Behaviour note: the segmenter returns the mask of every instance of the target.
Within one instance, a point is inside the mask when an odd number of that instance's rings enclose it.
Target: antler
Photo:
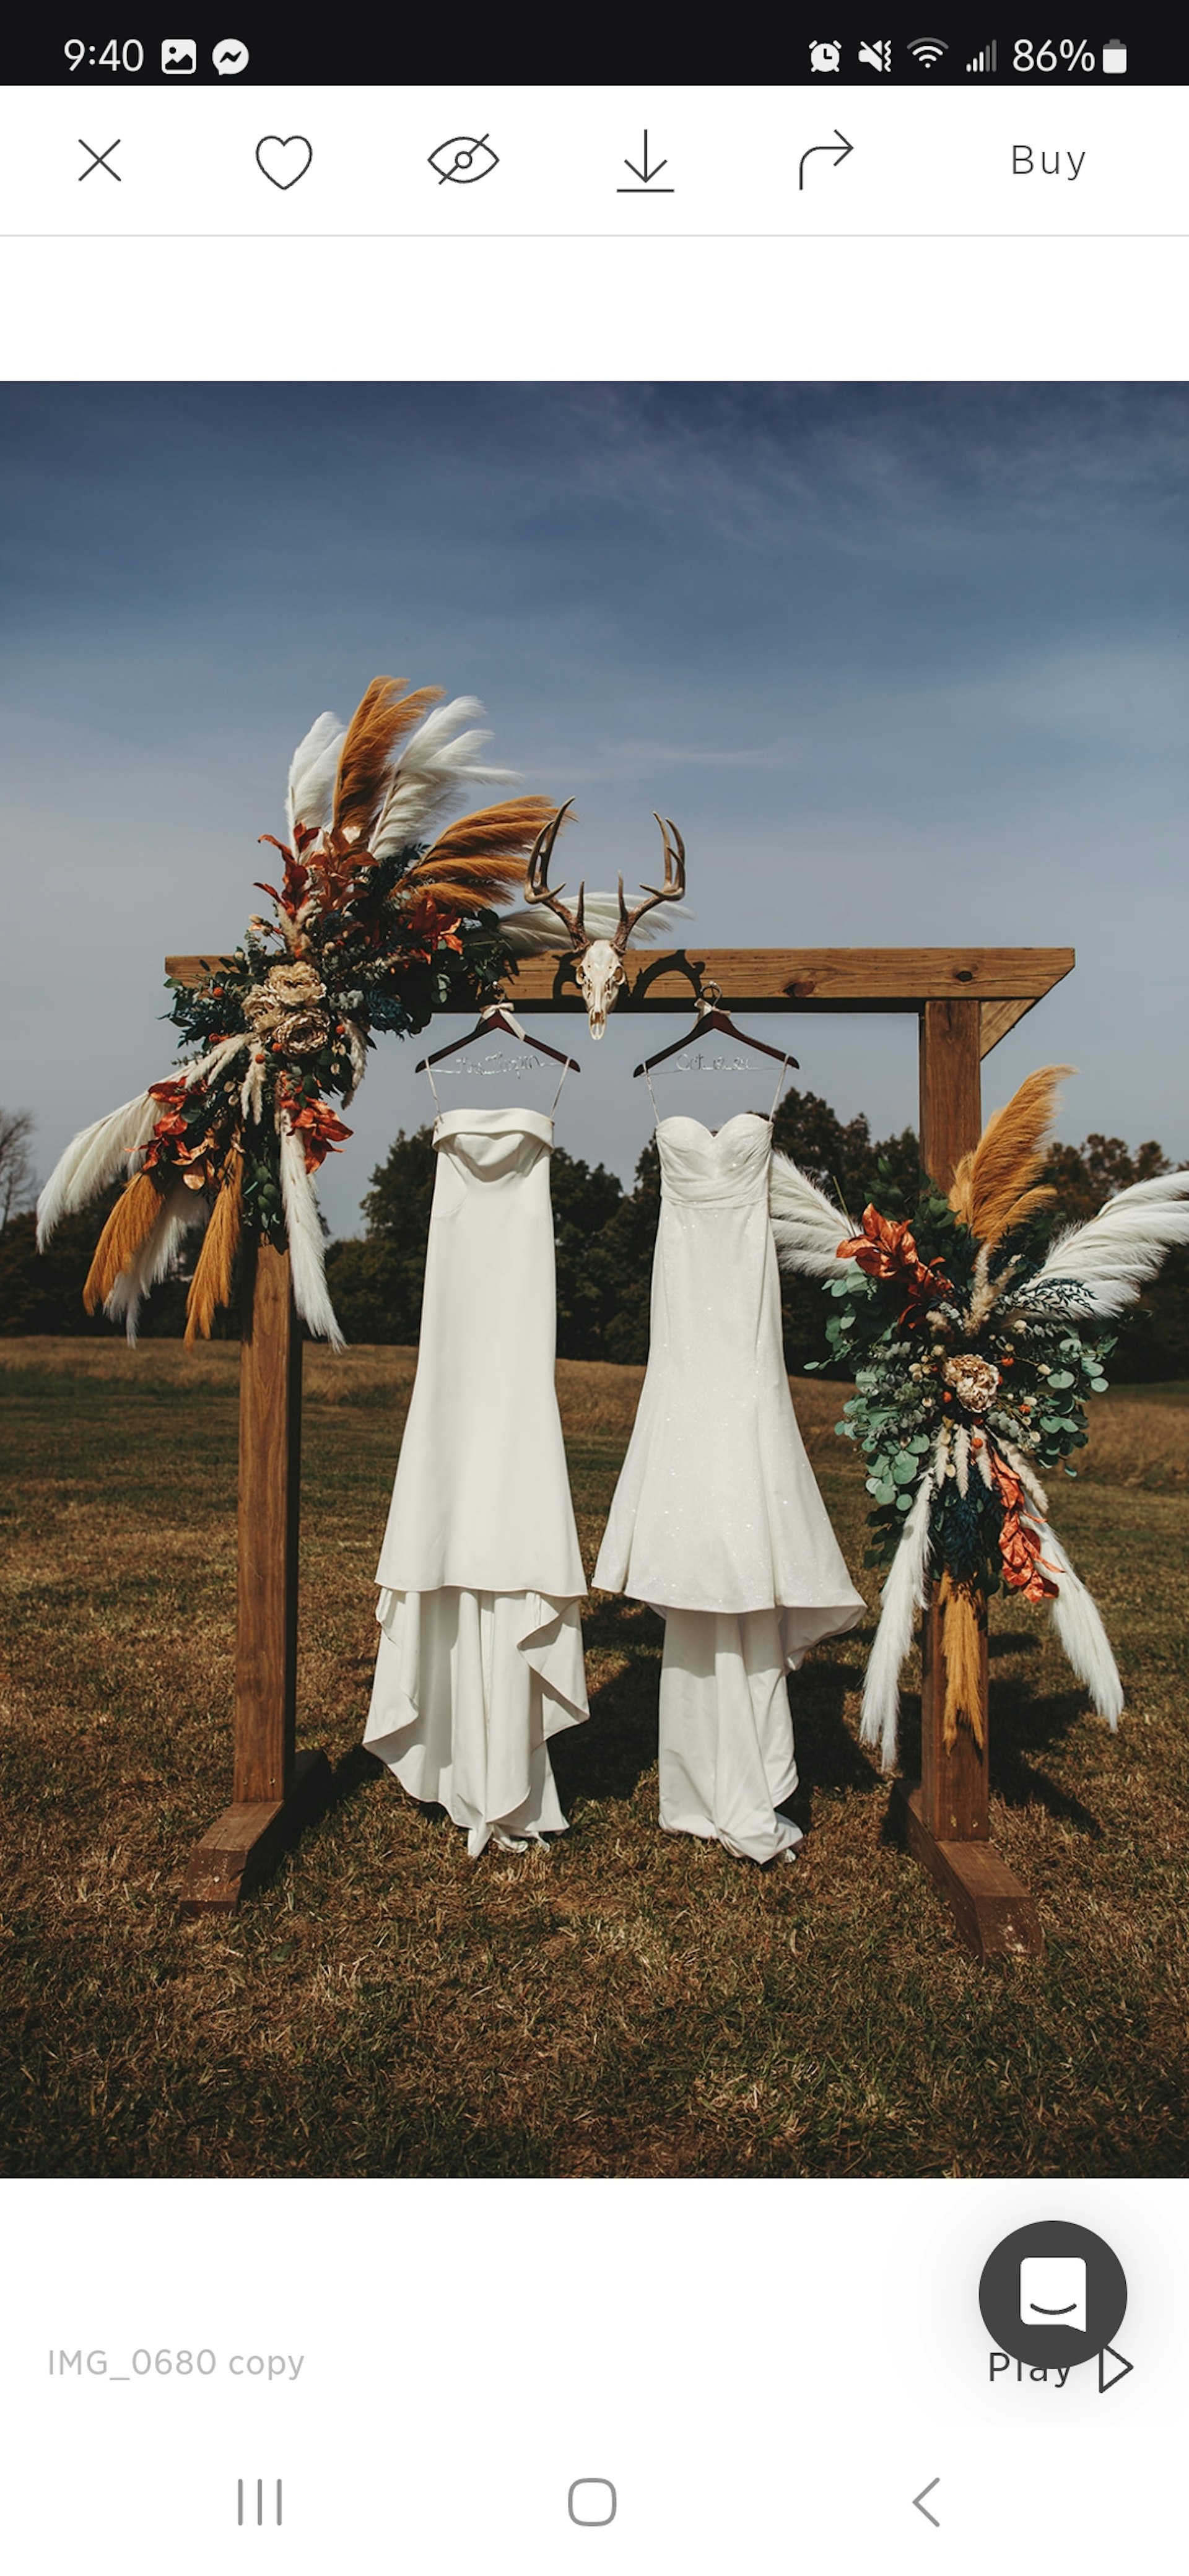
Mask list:
[[[563,804],[537,837],[528,860],[525,883],[525,897],[527,904],[543,903],[553,909],[569,933],[575,950],[583,953],[590,944],[590,936],[584,926],[584,880],[580,885],[577,910],[573,911],[559,899],[564,888],[554,891],[547,886],[548,869],[558,831],[573,802],[572,797]]]
[[[679,901],[684,897],[686,882],[684,844],[679,830],[671,820],[666,822],[656,813],[664,844],[665,866],[664,884],[660,890],[643,887],[646,900],[637,905],[629,915],[625,903],[622,875],[618,882],[620,920],[612,943],[620,957],[624,955],[632,931],[646,912],[666,900]]]

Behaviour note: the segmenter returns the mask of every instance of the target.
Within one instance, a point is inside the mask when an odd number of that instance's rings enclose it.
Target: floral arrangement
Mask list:
[[[187,1342],[209,1334],[215,1311],[231,1297],[235,1255],[245,1232],[289,1248],[296,1307],[312,1332],[342,1344],[326,1284],[313,1174],[352,1132],[339,1117],[362,1079],[374,1030],[420,1031],[438,1008],[493,1000],[511,951],[492,905],[523,883],[526,859],[555,809],[543,797],[519,797],[442,825],[442,812],[470,781],[510,781],[510,773],[476,766],[473,756],[490,738],[471,725],[482,710],[473,698],[439,706],[442,692],[382,676],[372,682],[348,726],[323,713],[294,753],[289,778],[287,843],[262,835],[282,859],[281,884],[262,884],[273,915],[253,915],[241,946],[191,989],[175,982],[170,1015],[184,1042],[176,1071],[74,1137],[39,1201],[39,1242],[122,1175],[128,1182],[100,1237],[84,1293],[88,1309],[124,1317],[130,1340],[147,1290],[174,1267],[186,1233],[205,1225],[187,1302]]]
[[[963,1721],[983,1740],[978,1629],[987,1597],[1001,1587],[1050,1606],[1063,1646],[1101,1715],[1114,1727],[1124,1703],[1118,1673],[1098,1612],[1051,1528],[1042,1474],[1063,1466],[1086,1440],[1086,1398],[1104,1390],[1111,1321],[1141,1290],[1173,1243],[1189,1240],[1189,1172],[1173,1173],[1118,1193],[1087,1223],[1052,1237],[1052,1190],[1037,1182],[1059,1083],[1069,1068],[1049,1067],[1030,1075],[959,1166],[947,1197],[927,1181],[910,1211],[889,1184],[886,1211],[867,1207],[860,1230],[785,1157],[774,1156],[771,1203],[778,1254],[784,1265],[820,1278],[836,1306],[825,1327],[833,1357],[854,1367],[855,1388],[838,1429],[864,1450],[872,1529],[867,1561],[886,1570],[880,1616],[865,1683],[861,1734],[890,1768],[896,1753],[899,1670],[911,1641],[914,1613],[937,1583],[946,1611],[945,1742]]]

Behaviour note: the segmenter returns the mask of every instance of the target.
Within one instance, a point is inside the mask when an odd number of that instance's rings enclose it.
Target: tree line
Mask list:
[[[557,1262],[558,1349],[560,1357],[641,1363],[647,1358],[651,1263],[660,1199],[659,1157],[651,1141],[640,1155],[631,1189],[605,1168],[554,1149],[551,1171]],[[396,1138],[362,1202],[363,1233],[327,1246],[327,1281],[349,1342],[412,1344],[418,1339],[423,1271],[435,1169],[430,1125]],[[912,1199],[919,1180],[919,1147],[913,1129],[877,1141],[864,1114],[843,1124],[826,1101],[811,1092],[789,1091],[776,1115],[775,1142],[844,1207],[856,1231],[867,1203],[880,1204],[890,1182]],[[32,1210],[6,1200],[0,1167],[0,1334],[61,1333],[115,1329],[84,1315],[80,1293],[97,1236],[112,1200],[63,1225],[45,1256],[36,1253]],[[1118,1382],[1189,1377],[1189,1254],[1178,1252],[1122,1323],[1108,1372]],[[1160,1145],[1152,1140],[1132,1150],[1120,1139],[1092,1133],[1080,1146],[1054,1143],[1043,1176],[1055,1188],[1060,1219],[1081,1222],[1112,1192],[1172,1168]],[[825,1357],[823,1296],[809,1281],[785,1280],[782,1295],[787,1361],[794,1374]],[[152,1297],[143,1329],[150,1334],[177,1335],[184,1329],[185,1278],[164,1283]],[[240,1328],[233,1308],[220,1327],[233,1336]]]

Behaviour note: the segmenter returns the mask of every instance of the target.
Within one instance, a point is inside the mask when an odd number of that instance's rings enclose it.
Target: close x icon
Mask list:
[[[110,157],[119,147],[121,138],[117,138],[102,150],[92,146],[83,138],[79,138],[80,148],[89,156],[86,166],[78,175],[80,183],[91,176],[96,170],[103,169],[107,176],[118,183],[122,183],[122,174],[112,167]]]

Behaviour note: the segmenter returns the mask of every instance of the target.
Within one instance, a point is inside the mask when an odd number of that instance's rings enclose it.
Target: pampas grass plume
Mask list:
[[[156,1226],[161,1212],[164,1190],[155,1171],[140,1173],[131,1181],[112,1210],[100,1236],[83,1291],[84,1307],[92,1314],[105,1305],[120,1275],[130,1268]]]
[[[989,1250],[1038,1206],[1049,1203],[1056,1193],[1048,1187],[1032,1187],[1043,1164],[1042,1145],[1052,1125],[1060,1083],[1075,1070],[1067,1066],[1048,1066],[1029,1074],[1006,1104],[987,1123],[977,1146],[959,1160],[949,1195],[950,1207]]]
[[[242,1162],[239,1152],[232,1150],[196,1264],[187,1299],[186,1345],[191,1347],[198,1338],[209,1338],[215,1312],[231,1303],[234,1263],[241,1236]]]

